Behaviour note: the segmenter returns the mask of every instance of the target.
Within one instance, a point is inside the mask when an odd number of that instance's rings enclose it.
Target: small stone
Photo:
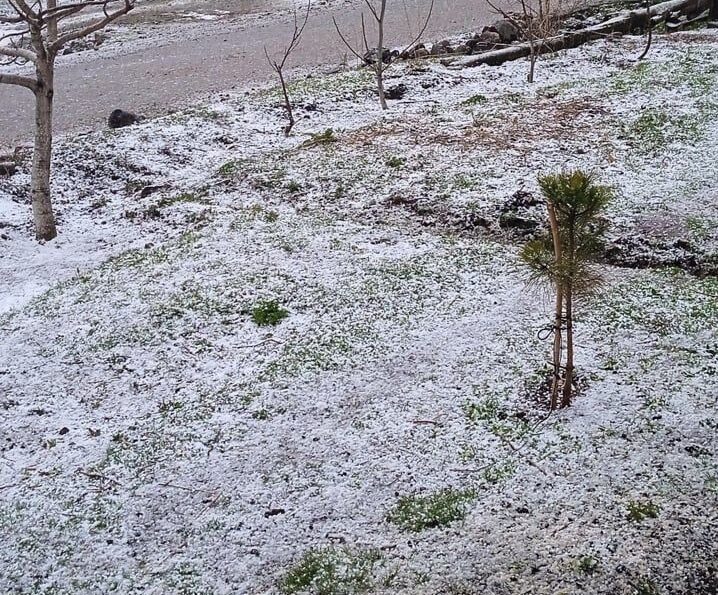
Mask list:
[[[0,163],[0,177],[8,177],[13,176],[16,172],[16,163],[8,161],[4,161]]]
[[[108,124],[109,128],[114,129],[125,127],[139,123],[142,119],[142,117],[130,112],[119,109],[115,109],[110,115],[108,119]]]

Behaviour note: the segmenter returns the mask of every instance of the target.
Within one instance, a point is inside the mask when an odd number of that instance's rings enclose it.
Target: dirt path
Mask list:
[[[212,21],[199,25],[166,25],[173,33],[165,36],[160,27],[150,30],[151,36],[159,35],[158,45],[112,55],[90,54],[81,60],[59,62],[57,72],[55,134],[74,132],[101,126],[112,109],[119,107],[153,116],[213,93],[265,81],[271,76],[264,54],[264,46],[271,48],[286,38],[291,24],[291,13],[286,8],[277,13]],[[360,10],[358,0],[352,0],[339,7],[321,7],[313,11],[303,43],[294,56],[293,67],[306,67],[338,64],[345,52],[332,25],[332,14],[348,28],[356,31]],[[429,40],[479,27],[496,18],[482,0],[436,0],[432,23],[425,36]],[[27,90],[0,84],[0,146],[26,142],[30,137],[32,122],[32,98]],[[430,0],[389,0],[389,10],[394,17],[390,25],[388,45],[397,45],[410,41],[420,14]],[[259,2],[256,9],[261,10],[267,6]]]

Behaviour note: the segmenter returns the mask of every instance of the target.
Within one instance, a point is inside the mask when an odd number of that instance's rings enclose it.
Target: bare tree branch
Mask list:
[[[7,84],[25,87],[26,88],[34,92],[37,90],[37,82],[33,78],[17,75],[8,74],[0,73],[0,84]]]
[[[0,24],[17,24],[22,22],[25,20],[20,16],[14,16],[0,15]]]
[[[38,24],[40,19],[38,13],[34,12],[27,3],[23,0],[8,0],[9,4],[24,21],[30,23]]]
[[[341,40],[350,52],[361,61],[365,60],[354,48],[347,40],[342,32],[339,27],[335,17],[332,17],[333,23],[338,34]]]
[[[412,42],[407,45],[401,53],[402,54],[406,52],[416,44],[420,39],[426,31],[430,22],[433,12],[435,4],[435,0],[431,0],[427,15],[424,21],[422,26]]]
[[[104,6],[105,10],[105,17],[85,27],[60,36],[56,41],[51,44],[49,48],[51,52],[56,52],[70,41],[84,37],[102,29],[110,23],[134,8],[135,0],[123,0],[124,4],[122,7],[112,12],[107,13],[106,8],[109,2],[106,2]]]
[[[37,62],[37,56],[34,52],[20,48],[8,47],[0,47],[0,56],[5,56],[13,58],[20,58],[27,61],[33,62]]]

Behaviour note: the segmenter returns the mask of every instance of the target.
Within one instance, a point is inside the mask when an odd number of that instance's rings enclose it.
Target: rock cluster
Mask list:
[[[17,171],[18,166],[22,161],[22,148],[18,146],[12,154],[0,154],[0,178],[13,176]]]
[[[502,19],[486,27],[469,38],[452,43],[451,41],[445,39],[429,45],[421,43],[402,53],[399,57],[403,59],[416,59],[431,56],[440,56],[450,54],[472,54],[484,52],[516,42],[521,40],[521,33],[519,28],[511,21],[507,19]]]
[[[64,48],[62,53],[65,55],[73,54],[78,52],[98,49],[101,44],[105,41],[106,37],[102,32],[97,32],[91,37],[87,37],[71,41]]]

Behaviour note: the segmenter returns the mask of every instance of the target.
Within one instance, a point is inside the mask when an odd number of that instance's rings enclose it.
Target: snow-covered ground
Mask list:
[[[608,268],[602,293],[580,307],[577,346],[583,389],[573,408],[548,416],[535,399],[550,347],[536,335],[549,320],[550,299],[527,290],[516,239],[498,226],[499,208],[519,190],[536,193],[536,175],[581,166],[617,190],[609,215],[613,236],[680,240],[709,255],[716,252],[718,212],[717,34],[702,30],[657,38],[646,62],[635,63],[642,39],[605,40],[540,62],[535,86],[525,84],[526,63],[457,71],[432,61],[395,66],[388,85],[406,84],[407,94],[381,114],[366,71],[307,77],[292,84],[299,120],[292,138],[282,137],[283,116],[277,88],[218,96],[215,102],[134,127],[63,140],[55,152],[54,186],[61,236],[45,246],[33,243],[26,198],[27,170],[0,184],[0,331],[0,592],[29,593],[300,593],[552,594],[713,594],[718,586],[718,421],[718,281],[677,270]],[[273,327],[255,322],[271,312],[287,315]]]

